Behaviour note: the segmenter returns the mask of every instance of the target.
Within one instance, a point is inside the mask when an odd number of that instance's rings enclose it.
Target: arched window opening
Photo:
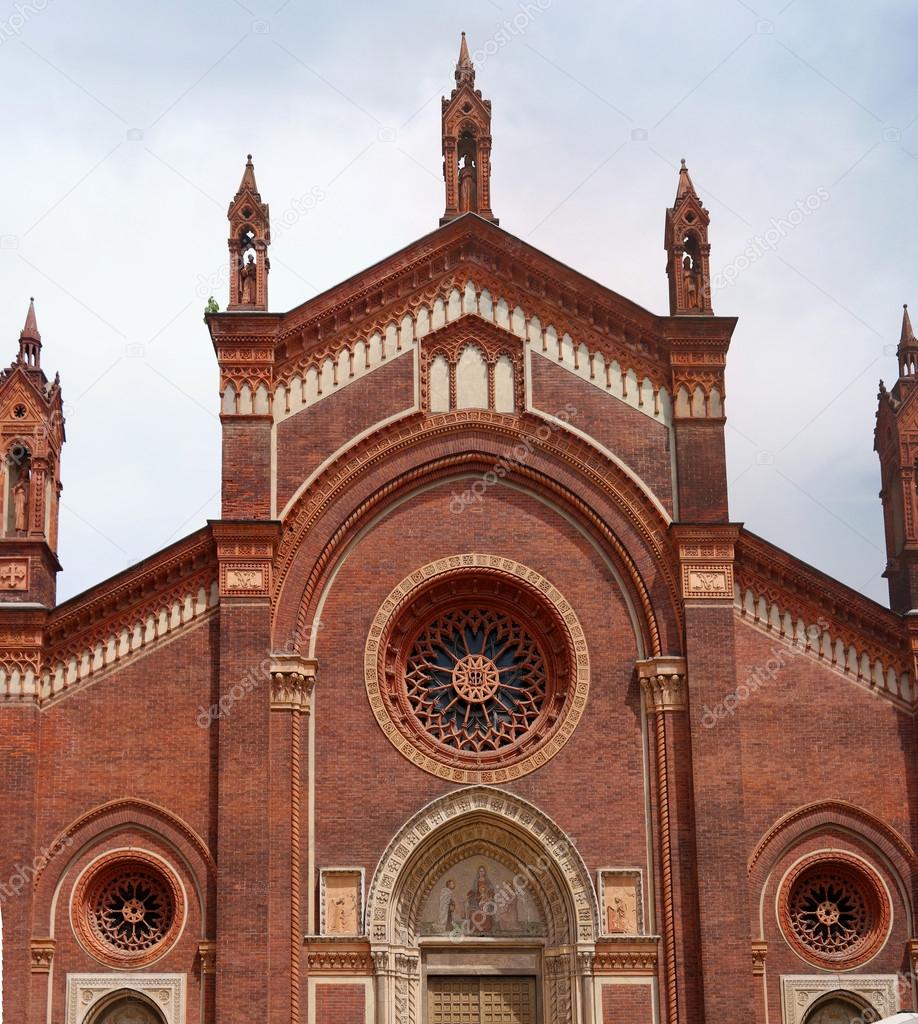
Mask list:
[[[159,1010],[147,999],[138,993],[124,991],[107,1000],[93,1015],[87,1024],[165,1024],[164,1018]]]
[[[804,1019],[804,1024],[861,1024],[879,1020],[879,1014],[863,1000],[845,992],[834,992],[818,1001],[810,1010]]]

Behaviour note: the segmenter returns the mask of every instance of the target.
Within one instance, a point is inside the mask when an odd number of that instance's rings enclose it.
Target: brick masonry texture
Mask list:
[[[425,308],[449,317],[450,373],[462,372],[461,348],[482,329],[480,316],[459,316],[469,280],[490,291],[496,312],[481,351],[495,361],[507,345],[527,373],[528,404],[429,413],[416,371],[437,344],[437,327],[401,354],[275,425],[271,414],[223,414],[222,519],[59,608],[54,607],[55,556],[41,531],[0,538],[0,560],[32,560],[32,582],[0,605],[0,870],[5,1024],[88,1023],[66,1015],[67,974],[116,974],[125,963],[84,950],[72,925],[76,881],[100,856],[139,849],[166,864],[185,894],[186,918],[176,941],[141,973],[183,975],[187,1024],[365,1024],[423,1024],[425,972],[434,954],[471,971],[510,953],[497,940],[417,943],[405,879],[463,812],[471,825],[449,842],[476,857],[509,852],[524,840],[546,855],[561,946],[585,954],[539,967],[542,1003],[581,1024],[584,997],[602,1008],[596,1024],[715,1024],[782,1020],[782,975],[834,976],[830,964],[806,961],[784,934],[777,914],[784,876],[805,856],[858,857],[881,882],[890,926],[873,958],[839,977],[838,986],[857,989],[859,976],[910,972],[918,879],[914,691],[884,685],[915,673],[916,627],[729,523],[722,419],[718,404],[677,405],[671,429],[537,353],[526,359],[516,307],[673,394],[723,393],[723,366],[734,321],[700,309],[694,279],[673,283],[671,316],[656,316],[560,265],[489,221],[451,209],[441,230],[285,315],[247,308],[207,316],[225,387],[243,381],[263,397],[300,371]],[[442,776],[449,750],[423,768],[408,760],[382,730],[367,696],[380,660],[365,656],[377,614],[403,579],[424,590],[423,567],[469,553],[494,558],[462,600],[519,599],[513,570],[563,608],[567,630],[579,625],[589,660],[589,694],[575,730],[554,756],[527,774],[471,794]],[[593,931],[597,878],[601,871],[641,872],[644,933],[612,940]],[[363,874],[356,936],[323,934],[321,871],[336,868]],[[785,615],[802,627],[824,619],[849,656],[840,671],[828,640],[806,652],[786,638]],[[732,575],[758,588],[751,604],[775,613],[742,616],[733,604]],[[683,168],[679,204],[707,229],[707,217]],[[382,686],[396,687],[403,666],[383,661]],[[767,942],[764,973],[753,971],[753,943]],[[567,857],[545,839],[556,830],[575,848]],[[459,569],[446,563],[443,588],[459,587]],[[590,976],[588,953],[598,938],[601,970]],[[45,675],[54,653],[66,650],[59,676]],[[904,576],[890,581],[904,602],[910,585]],[[497,851],[473,831],[504,836]],[[433,868],[421,886],[441,885]],[[551,418],[564,410],[574,430]]]

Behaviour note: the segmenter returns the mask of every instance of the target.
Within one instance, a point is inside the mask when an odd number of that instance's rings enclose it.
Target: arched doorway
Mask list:
[[[483,1022],[512,1020],[527,1024],[548,1020],[583,1021],[594,997],[589,966],[597,932],[596,898],[587,870],[572,843],[549,818],[520,798],[482,785],[448,794],[419,811],[396,835],[378,865],[368,896],[367,921],[376,972],[377,1023],[442,1024],[456,1020]]]
[[[140,994],[126,990],[123,990],[114,994],[97,1007],[85,1024],[165,1024],[165,1019],[152,1002]]]
[[[838,991],[826,995],[811,1007],[802,1024],[862,1024],[879,1020],[879,1014],[864,1000],[850,993]]]

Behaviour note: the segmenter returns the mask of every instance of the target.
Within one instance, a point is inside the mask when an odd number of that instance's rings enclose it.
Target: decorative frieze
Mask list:
[[[359,939],[328,936],[307,936],[306,941],[306,965],[310,976],[325,975],[370,976],[377,972],[375,966],[378,954],[371,954],[369,942]],[[381,962],[381,969],[385,970],[385,964]]]
[[[672,712],[685,710],[687,703],[687,672],[685,659],[680,657],[658,657],[637,662],[636,667],[645,701],[645,706],[648,712]]]
[[[676,541],[681,570],[681,586],[683,599],[732,600],[734,585],[733,567],[735,544],[741,528],[733,525],[721,526],[713,525],[702,527],[689,527],[674,525],[672,531]]]
[[[275,546],[280,533],[280,524],[272,521],[227,522],[217,521],[211,524],[217,545],[221,597],[266,597],[270,595],[273,581],[272,566]]]
[[[659,936],[648,936],[637,939],[631,937],[620,940],[604,940],[597,943],[591,971],[597,976],[621,975],[628,976],[653,976],[657,972]]]

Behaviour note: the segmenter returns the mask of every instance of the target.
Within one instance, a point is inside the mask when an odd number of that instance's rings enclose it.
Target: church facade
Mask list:
[[[288,313],[268,310],[270,221],[250,157],[229,210],[230,304],[205,317],[219,366],[222,437],[222,518],[75,598],[56,604],[57,526],[64,433],[60,381],[46,377],[35,309],[31,305],[14,363],[0,375],[0,435],[4,449],[0,527],[0,898],[4,1024],[725,1024],[834,1024],[873,1020],[916,1004],[918,878],[915,739],[918,578],[918,342],[904,313],[897,384],[881,391],[875,442],[881,464],[891,610],[876,604],[730,521],[724,448],[726,356],[736,321],[711,309],[709,216],[683,162],[664,226],[669,313],[653,313],[556,261],[498,226],[490,194],[491,114],[463,40],[453,93],[442,101],[445,213],[434,232]]]

